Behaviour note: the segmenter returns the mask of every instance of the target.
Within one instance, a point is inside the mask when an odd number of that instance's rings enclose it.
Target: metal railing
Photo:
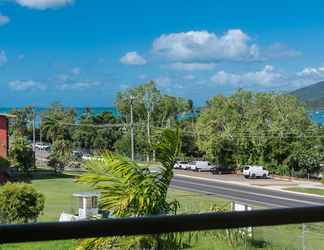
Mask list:
[[[222,229],[250,227],[269,226],[305,223],[320,222],[324,222],[324,206],[318,206],[314,207],[307,207],[287,208],[259,210],[236,212],[228,212],[164,216],[139,217],[110,219],[106,220],[97,220],[70,222],[58,222],[25,224],[0,225],[0,243],[10,243],[42,241],[89,238],[96,237],[130,235],[160,234],[164,233]]]

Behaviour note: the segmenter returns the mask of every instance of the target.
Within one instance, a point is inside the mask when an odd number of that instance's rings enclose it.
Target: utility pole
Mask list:
[[[42,118],[40,115],[40,122],[39,126],[40,132],[39,141],[40,139],[40,144],[42,144]]]
[[[130,96],[130,114],[131,118],[129,119],[131,119],[130,123],[131,133],[131,158],[134,162],[134,129],[133,112],[133,102],[135,98],[133,97],[135,96]]]
[[[34,109],[33,114],[32,126],[33,134],[33,160],[34,168],[36,168],[36,146],[35,148],[36,141],[36,137],[35,124],[36,114]]]

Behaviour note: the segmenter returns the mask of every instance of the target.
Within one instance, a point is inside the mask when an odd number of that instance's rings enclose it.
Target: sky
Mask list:
[[[166,0],[160,1],[134,0],[130,1],[78,0],[0,0],[0,107],[18,107],[26,105],[45,106],[57,100],[67,106],[88,106],[97,107],[113,106],[117,91],[122,91],[153,79],[163,93],[191,98],[198,105],[202,105],[211,97],[219,94],[230,95],[240,88],[255,91],[265,91],[286,92],[324,80],[324,2],[312,0],[259,1],[255,0],[244,1],[206,0],[197,1],[189,0]]]

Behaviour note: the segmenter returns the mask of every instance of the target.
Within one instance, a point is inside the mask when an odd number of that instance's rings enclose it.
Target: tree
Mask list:
[[[9,155],[10,159],[15,167],[17,167],[18,170],[25,175],[28,175],[30,170],[31,170],[34,165],[34,160],[33,151],[31,146],[27,139],[24,137],[19,135],[15,135],[14,138],[10,148]]]
[[[0,194],[0,219],[1,223],[22,223],[35,222],[40,214],[44,208],[44,204],[45,200],[43,195],[35,190],[31,185],[27,184],[10,184],[12,183],[4,185],[1,189]]]
[[[51,152],[49,156],[49,160],[48,165],[53,168],[56,173],[58,172],[62,172],[71,159],[72,153],[72,145],[70,141],[64,140],[57,140],[53,143]]]
[[[154,149],[152,152],[147,150],[151,147],[152,139],[152,131],[157,127],[163,128],[176,126],[177,116],[182,113],[188,111],[188,101],[182,98],[162,94],[153,81],[148,82],[122,92],[118,93],[116,103],[117,108],[119,112],[121,122],[130,123],[130,100],[133,96],[133,107],[134,121],[137,128],[144,129],[146,130],[146,134],[141,134],[146,141],[147,146],[145,147],[147,156],[147,159],[154,157]]]
[[[75,121],[75,109],[65,109],[62,105],[58,103],[53,103],[42,115],[42,130],[47,140],[53,143],[54,141],[59,139],[70,140],[71,136],[70,128],[72,123],[73,125]]]
[[[121,130],[119,126],[114,126],[118,121],[111,112],[104,112],[100,114],[96,115],[89,112],[87,112],[81,116],[80,121],[78,126],[74,126],[72,130],[72,139],[74,146],[80,148],[88,150],[86,151],[97,150],[113,150],[115,142],[120,138],[121,134]]]
[[[303,137],[303,133],[314,132],[314,127],[304,108],[295,97],[284,95],[269,93],[255,93],[240,90],[230,97],[218,96],[214,97],[209,100],[206,107],[202,110],[198,118],[196,128],[196,132],[198,136],[198,145],[201,150],[206,152],[208,158],[220,164],[227,165],[262,164],[268,162],[272,162],[278,165],[283,165],[295,150],[295,142],[305,141],[308,136]],[[301,145],[307,145],[305,142]]]
[[[166,198],[168,189],[173,175],[173,167],[180,149],[180,134],[179,130],[175,131],[169,130],[164,130],[154,136],[157,142],[154,146],[157,158],[162,164],[159,172],[155,173],[150,172],[149,168],[138,165],[136,162],[131,161],[124,157],[107,153],[103,155],[103,160],[97,160],[89,161],[86,165],[88,172],[80,177],[78,181],[84,183],[91,184],[101,193],[100,200],[101,209],[112,212],[116,217],[157,215],[175,213],[177,206],[177,202],[167,202]],[[127,246],[123,245],[125,238],[121,237],[116,239],[106,239],[104,242],[105,247],[109,246],[113,248],[133,249],[129,246],[134,244],[134,238],[136,242],[143,240],[143,237],[132,237]],[[146,237],[144,246],[150,249],[154,246],[161,245],[163,241],[159,236],[152,237]],[[80,249],[86,249],[87,244],[93,244],[93,241],[85,241]],[[95,242],[102,244],[102,238]],[[144,247],[139,249],[145,249]]]
[[[11,133],[18,134],[22,136],[30,137],[31,139],[32,133],[31,122],[34,118],[34,110],[32,106],[26,106],[26,107],[19,109],[13,109],[11,113],[13,115],[15,115],[15,119],[12,120],[11,125],[12,130]]]

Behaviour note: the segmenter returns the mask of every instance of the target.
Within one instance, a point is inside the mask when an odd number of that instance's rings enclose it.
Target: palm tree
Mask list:
[[[114,216],[120,217],[135,216],[141,216],[167,214],[175,214],[178,206],[178,202],[168,202],[166,199],[167,193],[173,174],[173,167],[180,149],[180,130],[175,131],[168,129],[160,131],[156,139],[157,143],[153,146],[157,154],[157,159],[162,165],[157,172],[152,173],[147,166],[143,167],[135,162],[118,155],[107,153],[103,154],[103,160],[97,160],[89,161],[86,165],[88,172],[79,178],[79,182],[91,184],[100,192],[100,203],[101,209],[112,212]],[[78,249],[106,249],[109,247],[116,249],[135,249],[141,249],[150,246],[149,250],[158,246],[161,250],[161,244],[168,244],[167,249],[172,249],[170,242],[166,242],[166,238],[176,241],[176,237],[166,236],[163,240],[161,236],[138,236],[134,237],[121,237],[113,239],[102,238],[83,241]]]
[[[58,139],[57,137],[61,137],[63,129],[61,123],[60,125],[60,120],[58,120],[56,116],[52,115],[54,116],[45,116],[42,120],[42,129],[44,132],[46,139],[51,141],[52,142],[53,142]],[[62,138],[58,138],[60,139],[62,139]]]

